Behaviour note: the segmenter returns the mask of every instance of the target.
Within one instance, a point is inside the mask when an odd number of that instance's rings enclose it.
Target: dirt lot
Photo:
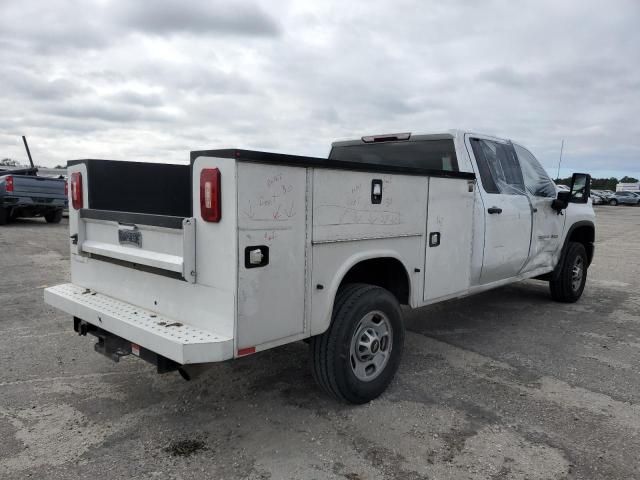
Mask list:
[[[640,207],[599,207],[596,255],[583,299],[574,306],[552,303],[545,283],[529,281],[470,298],[410,312],[405,356],[395,383],[383,397],[366,406],[349,407],[327,399],[314,384],[307,363],[307,346],[302,342],[215,367],[195,382],[185,383],[176,373],[158,376],[151,365],[128,357],[118,365],[93,352],[93,340],[73,334],[71,319],[43,304],[42,288],[68,280],[67,226],[24,220],[0,229],[0,478],[131,478],[372,479],[470,478],[474,479],[549,478],[621,479],[640,478]]]

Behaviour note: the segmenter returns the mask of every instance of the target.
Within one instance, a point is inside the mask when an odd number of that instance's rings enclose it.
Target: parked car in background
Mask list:
[[[38,169],[34,165],[25,137],[22,137],[31,166],[27,168],[16,168],[0,169],[0,226],[18,217],[44,217],[48,223],[59,223],[63,215],[63,210],[67,208],[66,180],[62,178],[43,177],[38,175]]]
[[[620,204],[635,205],[640,205],[640,197],[633,192],[627,191],[617,191],[614,196],[609,199],[609,204],[615,206]]]
[[[605,200],[605,203],[608,203],[609,199],[614,196],[614,192],[613,192],[609,190],[599,190],[598,189],[590,191],[601,197]]]
[[[593,205],[601,205],[607,203],[607,201],[600,195],[592,191],[590,195],[590,199],[591,199]]]
[[[0,171],[0,226],[18,217],[44,217],[47,223],[59,223],[63,215],[63,210],[67,208],[66,181],[62,179],[40,177],[31,172],[24,174],[17,174]]]
[[[557,184],[556,187],[559,190],[569,191],[570,190],[568,186],[561,184]]]

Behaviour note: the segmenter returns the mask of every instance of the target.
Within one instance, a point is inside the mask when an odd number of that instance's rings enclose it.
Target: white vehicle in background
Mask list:
[[[623,191],[627,191],[636,193],[640,193],[640,182],[635,182],[637,183],[618,183],[616,186],[616,193]]]
[[[69,161],[71,283],[45,289],[45,301],[73,316],[76,332],[97,336],[96,350],[115,360],[132,353],[156,365],[159,373],[178,370],[188,379],[202,365],[239,357],[308,338],[313,375],[327,393],[346,402],[365,403],[384,392],[399,366],[404,337],[401,305],[418,307],[485,291],[531,277],[548,281],[553,299],[573,303],[581,297],[594,251],[594,213],[589,200],[590,176],[575,173],[570,190],[557,193],[553,182],[529,150],[507,140],[460,131],[428,135],[390,134],[334,143],[328,159],[294,156],[233,149],[192,152],[189,165],[89,160]]]

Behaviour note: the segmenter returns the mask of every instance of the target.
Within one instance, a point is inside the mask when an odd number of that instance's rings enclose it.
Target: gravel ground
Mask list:
[[[74,335],[71,319],[42,303],[42,288],[69,280],[67,224],[49,225],[40,220],[23,220],[0,229],[0,448],[0,479],[38,478],[279,479],[537,479],[550,478],[619,479],[640,478],[640,207],[604,207],[597,209],[598,225],[596,256],[582,300],[573,306],[551,302],[546,284],[530,280],[473,297],[409,312],[405,356],[395,381],[385,396],[363,407],[341,405],[322,395],[310,376],[305,343],[301,342],[216,366],[194,382],[186,383],[176,374],[156,375],[153,367],[131,357],[116,365],[93,351],[92,340]]]

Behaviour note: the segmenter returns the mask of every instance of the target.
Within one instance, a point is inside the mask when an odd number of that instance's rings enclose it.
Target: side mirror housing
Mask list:
[[[563,210],[567,208],[571,197],[571,191],[562,190],[557,192],[557,198],[552,201],[551,207],[559,213]]]
[[[574,173],[572,176],[571,186],[569,191],[560,191],[557,193],[557,197],[552,203],[551,207],[559,213],[563,210],[567,208],[569,203],[588,203],[590,196],[590,191],[591,177],[589,174],[579,173]]]
[[[579,173],[574,173],[572,176],[572,180],[570,190],[570,196],[569,203],[587,203],[590,197],[590,191],[591,177],[589,174]]]

